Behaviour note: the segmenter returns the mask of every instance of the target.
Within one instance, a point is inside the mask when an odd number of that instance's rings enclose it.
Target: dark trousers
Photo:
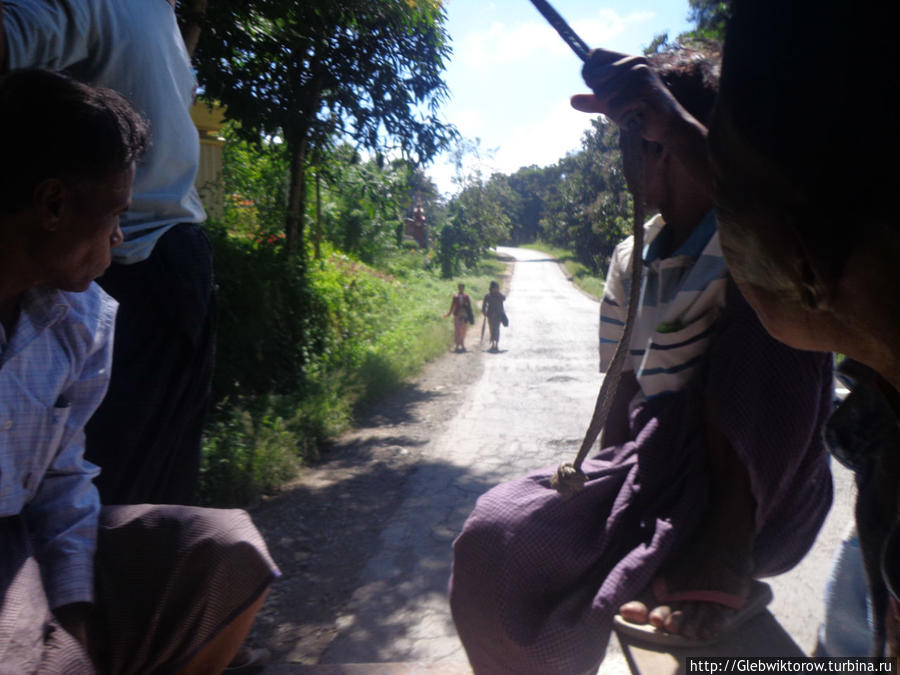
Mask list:
[[[135,504],[144,503],[191,504],[199,477],[202,426],[209,401],[215,349],[215,304],[211,245],[197,224],[179,224],[162,235],[149,259],[132,265],[113,264],[98,282],[120,305],[116,323],[112,374],[108,395],[86,427],[86,457],[103,470],[96,481],[103,504]]]

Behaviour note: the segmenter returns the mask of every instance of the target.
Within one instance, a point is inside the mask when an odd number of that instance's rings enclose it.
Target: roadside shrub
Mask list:
[[[306,268],[282,254],[279,242],[258,241],[214,224],[208,228],[214,244],[219,291],[218,347],[213,409],[206,429],[201,483],[202,503],[221,506],[244,504],[290,480],[302,463],[316,457],[321,443],[345,430],[362,410],[400,388],[423,364],[445,351],[451,342],[452,324],[442,318],[456,284],[438,279],[435,272],[423,270],[423,252],[397,253],[381,271],[341,253],[323,249],[324,259],[310,262]],[[481,266],[470,276],[460,277],[477,299],[503,266],[494,261]]]

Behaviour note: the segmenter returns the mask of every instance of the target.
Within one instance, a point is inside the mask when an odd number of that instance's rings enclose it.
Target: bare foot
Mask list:
[[[718,591],[738,599],[746,599],[750,593],[752,564],[750,554],[752,550],[752,532],[737,537],[734,531],[720,532],[718,528],[710,528],[700,534],[693,546],[668,567],[661,576],[670,595],[684,591]],[[658,629],[690,639],[705,640],[715,639],[722,633],[737,610],[714,602],[704,601],[685,601],[660,604],[653,599],[653,594],[648,592],[648,597],[623,604],[619,610],[621,616],[631,623],[652,625]]]
[[[752,557],[755,533],[755,504],[746,470],[722,434],[711,427],[708,434],[712,491],[705,521],[691,544],[675,559],[668,561],[660,577],[665,583],[669,597],[680,592],[697,591],[710,591],[722,593],[737,601],[746,600],[750,593],[753,567]],[[619,608],[622,617],[634,623],[648,623],[659,629],[691,639],[708,640],[718,638],[738,610],[708,600],[702,601],[684,601],[665,604],[638,600],[626,603]]]

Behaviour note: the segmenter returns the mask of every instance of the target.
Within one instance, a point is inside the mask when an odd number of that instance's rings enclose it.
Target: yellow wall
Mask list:
[[[220,134],[224,124],[224,112],[221,106],[216,105],[211,108],[206,102],[196,102],[189,111],[200,135],[200,161],[195,184],[209,216],[220,217],[223,212],[224,197],[221,184],[223,139]]]

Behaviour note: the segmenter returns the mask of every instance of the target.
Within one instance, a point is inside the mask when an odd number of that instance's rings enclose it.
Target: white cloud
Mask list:
[[[461,62],[467,66],[480,68],[492,65],[519,62],[533,57],[564,56],[569,54],[568,48],[553,28],[540,19],[508,26],[501,22],[494,22],[486,29],[468,33],[456,50]],[[592,18],[574,21],[571,26],[589,46],[601,46],[609,43],[623,33],[629,24],[646,22],[656,15],[650,11],[636,12],[624,16],[611,9],[601,9],[593,14]]]
[[[463,63],[467,66],[481,68],[498,64],[511,63],[523,60],[536,53],[550,51],[562,53],[566,47],[560,48],[560,40],[548,25],[537,22],[530,22],[509,26],[496,21],[488,29],[468,34],[458,52]]]
[[[591,116],[572,109],[566,100],[551,109],[543,118],[535,122],[511,128],[503,138],[496,141],[496,148],[482,147],[480,160],[470,157],[466,157],[467,172],[471,172],[477,162],[483,176],[487,177],[494,172],[509,174],[516,172],[520,167],[534,165],[545,166],[555,163],[567,153],[581,148],[581,136],[590,126]],[[442,157],[427,171],[443,193],[448,194],[457,191],[453,181],[455,174],[454,168],[447,159]]]
[[[565,153],[581,148],[581,136],[590,125],[591,116],[572,109],[567,101],[561,101],[540,120],[514,129],[500,145],[495,158],[497,170],[507,173],[513,173],[521,167],[533,164],[544,166],[557,162]]]
[[[626,23],[640,23],[652,20],[657,17],[657,12],[648,10],[638,12],[634,12],[625,17]]]
[[[464,137],[470,138],[482,136],[485,132],[485,122],[480,111],[470,108],[466,108],[453,111],[453,123]]]
[[[443,158],[439,158],[436,162],[427,169],[427,174],[435,183],[441,193],[448,196],[456,191],[453,180],[455,176],[455,170],[452,164],[447,160]]]

